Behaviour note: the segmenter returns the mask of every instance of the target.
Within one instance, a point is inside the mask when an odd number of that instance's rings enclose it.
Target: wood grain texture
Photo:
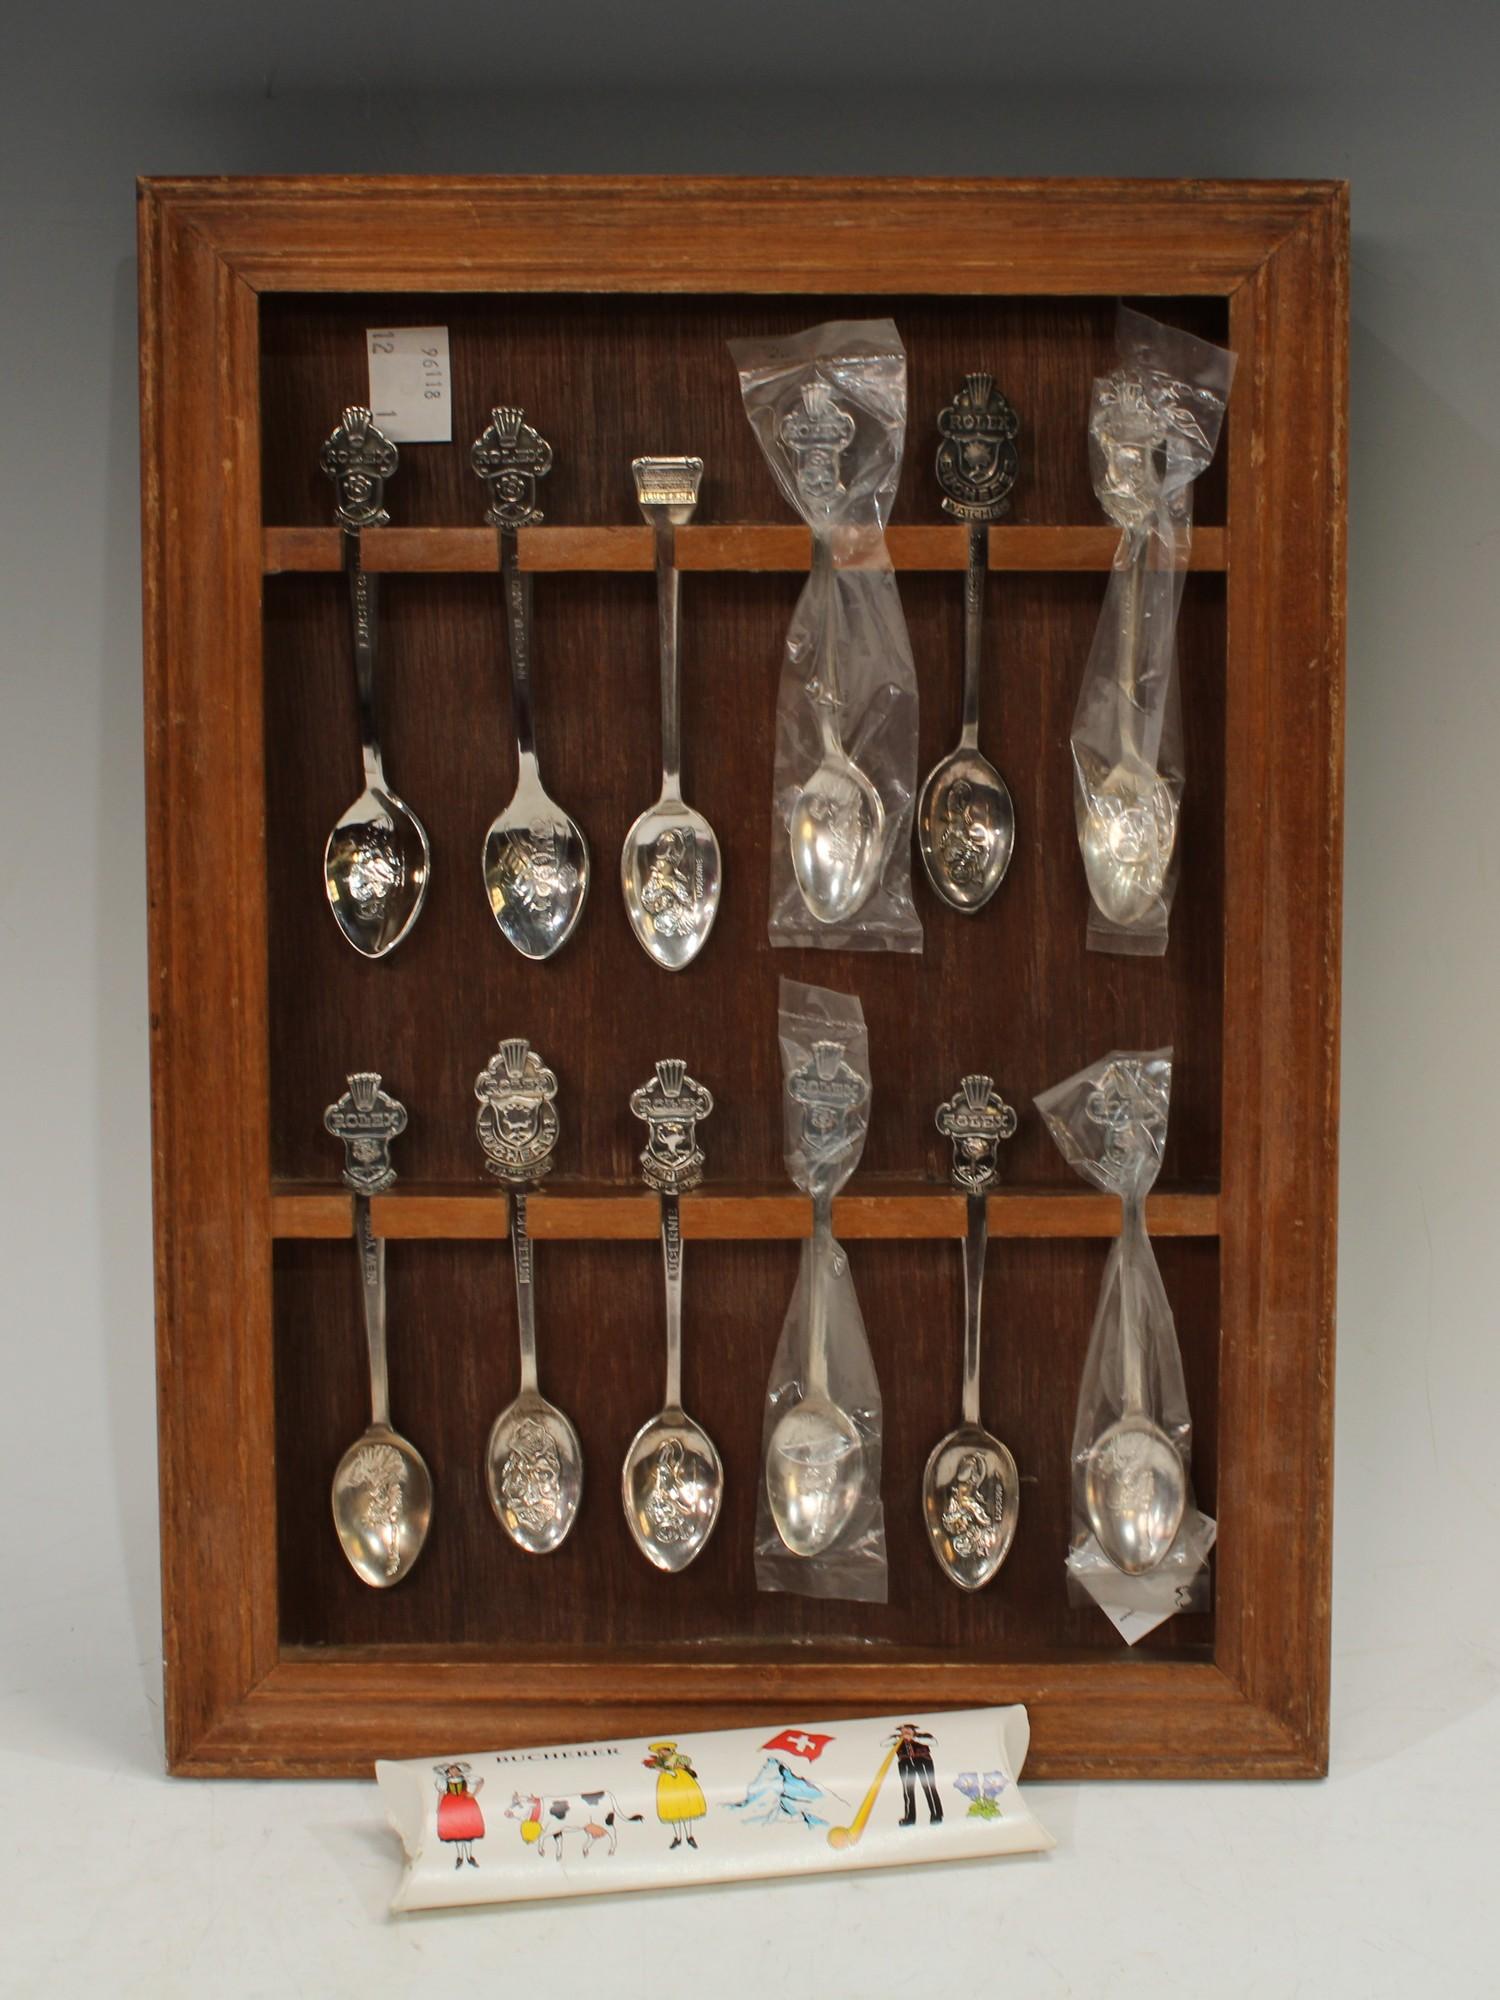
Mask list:
[[[334,181],[151,182],[142,199],[143,440],[151,837],[153,1097],[169,1762],[182,1772],[356,1772],[379,1755],[771,1716],[1025,1698],[1038,1775],[1308,1775],[1326,1761],[1342,629],[1346,203],[1330,184]],[[984,737],[1015,789],[1022,843],[1001,899],[973,926],[922,903],[928,950],[917,962],[771,953],[764,943],[770,702],[802,552],[746,427],[723,340],[871,311],[895,315],[911,358],[910,452],[891,532],[923,561],[901,579],[923,687],[921,769],[955,732],[962,609],[931,475],[932,420],[969,367],[991,366],[1027,423],[1014,521],[993,537]],[[914,1506],[921,1461],[956,1409],[961,1284],[931,1107],[965,1066],[989,1067],[1018,1103],[1105,1047],[1170,1041],[1179,1067],[1158,1215],[1222,1233],[1159,1233],[1195,1414],[1194,1483],[1222,1526],[1214,1614],[1174,1619],[1142,1659],[1062,1592],[1072,1400],[1105,1249],[1032,1117],[1012,1144],[988,1286],[986,1405],[1023,1466],[1022,1528],[1002,1579],[974,1602],[941,1583]],[[1163,962],[1087,956],[1066,768],[1068,723],[1098,604],[1101,539],[1081,439],[1088,378],[1109,361],[1112,296],[1239,347],[1242,367],[1219,460],[1198,493],[1200,571],[1186,581],[1181,640],[1190,786],[1173,945]],[[761,1389],[796,1268],[801,1206],[786,1195],[776,1117],[775,978],[781,971],[859,990],[870,1022],[877,1105],[862,1173],[842,1216],[886,1397],[891,1603],[855,1608],[756,1595],[749,1570]],[[309,863],[357,781],[351,676],[316,447],[364,379],[363,327],[390,316],[450,325],[456,447],[407,449],[393,489],[387,588],[385,726],[392,773],[434,832],[435,884],[421,926],[393,960],[365,967],[336,939]],[[484,1432],[515,1383],[509,1254],[495,1242],[414,1230],[496,1220],[472,1135],[472,1078],[502,1033],[529,1032],[564,1077],[557,1231],[538,1251],[544,1384],[580,1420],[591,1479],[578,1532],[551,1566],[524,1563],[493,1526],[480,1481]],[[601,875],[578,939],[545,968],[510,960],[477,897],[478,836],[512,781],[492,556],[465,447],[498,397],[521,402],[559,449],[536,544],[539,736],[550,784],[585,820]],[[709,1155],[726,1233],[766,1201],[787,1236],[698,1235],[688,1259],[687,1395],[724,1450],[731,1497],[710,1556],[667,1591],[630,1548],[611,1488],[625,1439],[661,1396],[661,1279],[624,1096],[670,1041],[717,1091]],[[358,1587],[325,1529],[329,1472],[363,1415],[358,1291],[321,1111],[349,1067],[371,1063],[413,1107],[387,1226],[414,1227],[391,1251],[393,1395],[437,1478],[438,1525],[412,1580],[387,1596]],[[664,448],[706,456],[700,569],[684,590],[688,787],[725,839],[728,890],[710,951],[665,985],[633,945],[611,889],[619,838],[655,784],[654,601],[639,562],[628,458]],[[208,837],[230,841],[236,925],[228,941],[195,887]]]
[[[811,564],[809,532],[791,525],[733,524],[725,526],[693,525],[676,531],[677,563],[682,571],[807,571]],[[544,527],[520,531],[519,566],[533,574],[580,571],[651,572],[655,564],[650,529],[622,525],[584,528]],[[497,573],[498,555],[494,532],[481,528],[389,528],[371,531],[362,541],[366,568],[373,573]],[[990,571],[1107,571],[1112,565],[1119,537],[1111,527],[1012,526],[989,530]],[[265,574],[336,572],[343,563],[340,531],[332,527],[269,527],[264,531]],[[967,540],[963,528],[909,526],[894,528],[886,539],[892,563],[898,571],[922,569],[961,572],[967,563]],[[1222,528],[1206,527],[1195,532],[1190,557],[1192,569],[1221,570],[1227,567],[1227,539]]]
[[[642,293],[660,294],[903,293],[985,297],[1229,294],[1336,192],[1332,182],[824,179],[330,176],[152,180],[146,190],[215,248],[247,284],[267,292]]]
[[[966,1227],[966,1205],[962,1195],[930,1187],[863,1189],[856,1183],[853,1191],[835,1199],[834,1232],[843,1239],[962,1240]],[[654,1240],[659,1229],[654,1195],[555,1183],[528,1199],[528,1231],[536,1240]],[[685,1240],[803,1240],[812,1236],[811,1202],[785,1188],[727,1188],[717,1183],[682,1202],[681,1227]],[[408,1188],[373,1198],[372,1221],[376,1234],[395,1240],[494,1240],[508,1236],[508,1209],[502,1192],[482,1193]],[[1081,1189],[994,1195],[988,1202],[989,1229],[996,1238],[1113,1238],[1121,1232],[1119,1201]],[[272,1199],[272,1230],[277,1238],[325,1239],[353,1235],[352,1196],[316,1187],[301,1192],[279,1184]],[[1220,1204],[1213,1192],[1182,1192],[1151,1197],[1147,1209],[1148,1228],[1155,1237],[1217,1235]]]

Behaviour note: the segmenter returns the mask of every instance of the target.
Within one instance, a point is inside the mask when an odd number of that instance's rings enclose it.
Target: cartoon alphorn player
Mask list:
[[[470,1788],[468,1780],[471,1767],[467,1762],[457,1761],[434,1767],[438,1796],[437,1829],[439,1841],[455,1844],[455,1868],[460,1869],[465,1864],[478,1867],[472,1851],[473,1842],[484,1837],[485,1825],[477,1797],[485,1782],[482,1777]]]
[[[911,1723],[901,1724],[892,1742],[903,1789],[903,1818],[897,1823],[902,1826],[914,1825],[916,1818],[916,1787],[920,1780],[929,1812],[929,1824],[941,1823],[944,1814],[936,1783],[934,1765],[929,1745],[934,1741],[930,1733]]]
[[[659,1821],[674,1828],[669,1851],[680,1846],[685,1833],[688,1846],[698,1848],[692,1828],[706,1813],[706,1801],[690,1758],[679,1750],[675,1741],[664,1741],[648,1745],[651,1754],[643,1761],[646,1768],[657,1770],[656,1802]]]

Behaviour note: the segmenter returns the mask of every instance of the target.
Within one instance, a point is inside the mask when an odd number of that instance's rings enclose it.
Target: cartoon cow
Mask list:
[[[505,1810],[505,1817],[519,1820],[522,1839],[543,1855],[550,1841],[554,1858],[562,1862],[565,1839],[577,1835],[585,1858],[599,1841],[607,1840],[611,1856],[618,1850],[617,1820],[641,1822],[643,1814],[623,1815],[612,1791],[602,1790],[574,1795],[544,1795],[513,1793],[511,1804]]]

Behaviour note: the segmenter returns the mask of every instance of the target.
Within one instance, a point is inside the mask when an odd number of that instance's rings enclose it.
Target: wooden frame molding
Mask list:
[[[139,200],[153,1151],[167,1756],[176,1773],[342,1775],[448,1743],[554,1741],[584,1702],[597,1732],[749,1722],[794,1702],[814,1715],[1024,1699],[1032,1711],[1034,1776],[1313,1776],[1327,1768],[1343,709],[1348,198],[1341,183],[1246,183],[331,178],[143,181]],[[262,576],[335,566],[333,531],[262,526],[258,295],[357,291],[1226,297],[1237,363],[1228,445],[1229,527],[1198,537],[1197,562],[1227,573],[1224,985],[1236,1022],[1224,1045],[1220,1188],[1162,1196],[1153,1227],[1220,1240],[1219,1477],[1214,1658],[993,1661],[815,1648],[697,1659],[665,1685],[662,1658],[292,1651],[278,1631],[271,1278],[275,1237],[346,1234],[345,1198],[271,1184],[262,713]],[[493,1198],[418,1189],[382,1201],[380,1226],[393,1235],[495,1235],[501,1217]],[[537,1234],[637,1237],[655,1226],[638,1196],[558,1189],[534,1201]],[[423,529],[370,536],[372,566],[433,571],[492,568],[494,543],[479,529]],[[790,527],[685,530],[683,562],[703,568],[798,568],[806,539]],[[840,1223],[853,1234],[957,1235],[959,1203],[936,1189],[879,1193],[865,1210],[856,1185]],[[540,530],[525,543],[530,568],[649,568],[646,530]],[[992,568],[1100,569],[1113,537],[1093,526],[994,532]],[[994,1226],[1021,1235],[1109,1233],[1108,1207],[1073,1194],[999,1197]],[[911,567],[961,567],[961,530],[908,529]],[[802,1206],[781,1191],[740,1196],[770,1203],[756,1234],[805,1234]],[[699,1233],[734,1234],[729,1204],[703,1197]],[[933,224],[963,201],[963,252]],[[217,865],[211,889],[197,863],[211,824]]]

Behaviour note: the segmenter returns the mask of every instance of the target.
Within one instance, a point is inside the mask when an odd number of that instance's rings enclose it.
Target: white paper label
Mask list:
[[[367,329],[370,392],[369,402],[376,424],[395,443],[452,442],[452,425],[448,328],[431,326]]]

